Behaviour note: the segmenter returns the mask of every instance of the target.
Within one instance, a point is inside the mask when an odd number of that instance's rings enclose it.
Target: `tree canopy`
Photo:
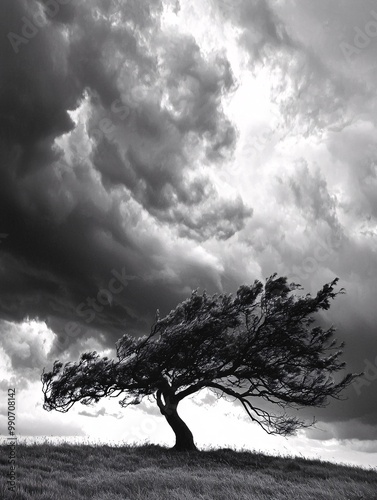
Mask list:
[[[125,334],[116,344],[117,359],[102,358],[95,352],[82,354],[79,362],[63,364],[56,360],[50,373],[43,371],[42,378],[45,409],[66,412],[78,401],[85,405],[97,402],[104,397],[123,397],[119,403],[123,406],[139,404],[145,396],[154,396],[160,411],[172,428],[176,437],[175,449],[195,449],[192,433],[176,411],[180,401],[204,388],[212,390],[220,397],[229,396],[240,403],[252,421],[257,422],[267,433],[288,435],[309,424],[286,411],[305,406],[319,407],[325,405],[329,397],[339,398],[341,393],[357,375],[349,373],[336,382],[333,374],[344,368],[345,363],[340,360],[343,344],[333,339],[335,327],[323,328],[316,323],[313,314],[330,308],[330,301],[345,290],[334,291],[338,278],[323,286],[315,296],[295,294],[295,290],[303,290],[300,286],[274,274],[263,284],[257,280],[251,285],[241,285],[235,294],[199,294],[197,290],[161,320],[158,315],[149,335],[138,338]],[[263,400],[279,408],[278,414],[263,407]]]

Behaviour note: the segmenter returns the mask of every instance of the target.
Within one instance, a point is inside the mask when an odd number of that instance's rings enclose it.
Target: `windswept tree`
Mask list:
[[[174,431],[176,439],[174,448],[180,450],[196,449],[191,431],[177,413],[178,404],[185,398],[205,388],[215,391],[218,397],[229,396],[240,402],[249,417],[270,434],[290,435],[300,428],[313,425],[288,414],[287,410],[304,406],[317,407],[326,405],[328,397],[340,399],[340,393],[358,375],[348,374],[336,381],[332,375],[346,366],[340,360],[342,344],[333,339],[334,327],[324,329],[316,324],[312,314],[330,308],[330,300],[345,291],[333,292],[339,278],[323,286],[314,297],[294,293],[300,286],[274,274],[263,284],[256,280],[251,286],[241,285],[235,296],[223,294],[209,296],[205,292],[201,295],[196,291],[161,320],[157,317],[148,337],[136,338],[126,334],[116,344],[117,360],[102,358],[95,352],[83,353],[78,363],[63,363],[55,361],[52,371],[42,374],[44,409],[66,412],[77,402],[88,405],[108,396],[115,397],[122,395],[121,406],[138,405],[144,397],[154,396],[161,413]],[[278,413],[267,411],[259,401],[277,404]]]

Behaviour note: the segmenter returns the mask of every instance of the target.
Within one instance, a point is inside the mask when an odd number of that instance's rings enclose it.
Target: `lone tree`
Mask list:
[[[339,359],[343,345],[333,340],[334,326],[327,329],[314,325],[312,314],[330,308],[330,300],[345,290],[334,291],[338,278],[323,286],[313,298],[310,294],[301,297],[292,292],[302,287],[296,283],[287,284],[287,278],[274,274],[263,284],[257,280],[250,286],[240,285],[235,297],[225,294],[208,296],[205,292],[201,295],[193,291],[191,297],[180,304],[163,319],[157,317],[149,335],[141,338],[135,338],[126,334],[116,344],[117,360],[102,358],[95,352],[82,354],[79,362],[74,364],[55,361],[51,372],[42,373],[44,409],[66,412],[78,401],[86,406],[105,397],[125,396],[120,402],[122,407],[139,404],[144,397],[153,395],[161,412],[175,433],[176,441],[174,450],[196,450],[191,431],[177,413],[177,406],[182,399],[204,388],[215,391],[218,397],[229,396],[240,402],[252,421],[256,422],[269,434],[290,435],[298,429],[312,425],[287,414],[286,409],[307,406],[317,407],[325,406],[328,397],[340,399],[339,394],[358,375],[348,374],[337,383],[331,375],[346,366]],[[281,414],[274,414],[260,407],[258,400],[274,403],[282,409]]]

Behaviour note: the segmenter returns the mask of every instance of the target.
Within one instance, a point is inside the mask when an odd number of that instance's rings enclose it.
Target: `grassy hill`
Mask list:
[[[0,499],[27,500],[82,500],[86,499],[97,500],[187,500],[191,499],[210,500],[297,500],[377,500],[377,471],[300,458],[287,458],[268,456],[252,452],[239,452],[227,449],[207,451],[180,453],[155,445],[113,447],[105,445],[53,445],[47,443],[40,445],[29,445],[19,444],[16,449],[16,493],[7,491],[7,474],[9,470],[7,446],[0,446]]]

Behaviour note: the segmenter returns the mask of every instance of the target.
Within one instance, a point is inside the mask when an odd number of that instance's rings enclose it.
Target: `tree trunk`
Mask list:
[[[160,389],[157,392],[157,403],[161,413],[166,419],[175,434],[176,440],[175,446],[173,448],[174,450],[185,451],[197,450],[194,442],[192,433],[184,421],[179,417],[177,410],[178,401],[176,399],[174,393],[168,384],[164,382],[164,390]]]
[[[197,450],[197,449],[194,443],[193,436],[190,430],[184,421],[180,417],[176,409],[169,415],[169,414],[164,415],[167,421],[171,427],[175,434],[176,438],[176,442],[173,448],[175,450],[184,451]]]

